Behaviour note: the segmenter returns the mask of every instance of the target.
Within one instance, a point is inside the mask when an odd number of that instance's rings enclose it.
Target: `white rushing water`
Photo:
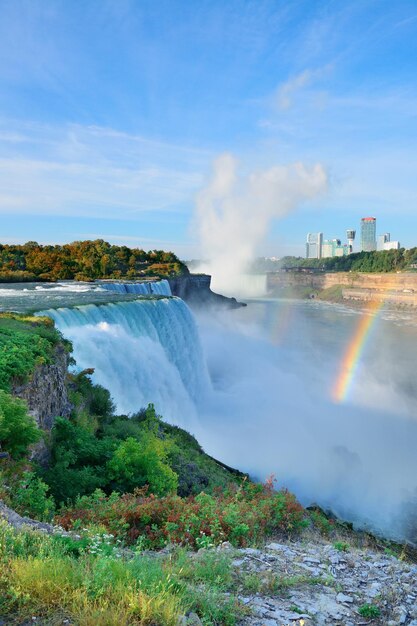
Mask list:
[[[110,390],[120,412],[131,413],[153,402],[161,413],[170,421],[190,425],[195,415],[195,401],[208,389],[208,377],[195,322],[187,306],[178,298],[147,300],[53,309],[42,311],[42,315],[48,315],[54,319],[57,327],[73,344],[78,368],[95,367],[94,380]]]
[[[101,282],[100,287],[110,291],[125,294],[152,295],[172,296],[169,282],[164,279],[159,281],[151,281],[139,283],[135,282],[130,283],[126,282],[121,283],[107,282]]]
[[[343,404],[335,404],[330,397],[341,359],[356,326],[359,314],[340,307],[323,306],[315,303],[274,301],[252,302],[247,308],[236,311],[200,314],[198,318],[199,333],[194,319],[187,306],[176,297],[95,306],[91,305],[45,311],[55,320],[58,327],[73,343],[78,368],[95,367],[94,380],[110,390],[120,412],[133,413],[151,401],[165,418],[192,431],[210,454],[261,479],[273,473],[306,504],[313,502],[329,507],[343,517],[387,534],[416,538],[417,468],[417,441],[415,363],[417,328],[413,326],[396,326],[391,322],[381,320],[355,379],[349,399]]]

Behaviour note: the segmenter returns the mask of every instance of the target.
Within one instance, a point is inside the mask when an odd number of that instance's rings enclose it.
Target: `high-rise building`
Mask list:
[[[308,233],[306,241],[306,258],[321,258],[323,237],[323,233]]]
[[[390,233],[386,233],[378,236],[377,241],[377,251],[381,251],[385,250],[385,244],[390,241]]]
[[[346,244],[341,244],[341,240],[336,238],[331,240],[324,240],[322,246],[322,258],[336,257],[343,256],[349,254],[349,246]]]
[[[349,249],[349,254],[353,252],[353,246],[356,234],[356,231],[352,229],[349,229],[346,231]]]
[[[376,218],[372,217],[366,217],[361,219],[361,251],[376,251]]]

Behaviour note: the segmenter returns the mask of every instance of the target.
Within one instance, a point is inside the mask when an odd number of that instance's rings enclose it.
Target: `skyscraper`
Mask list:
[[[376,251],[376,218],[372,217],[366,217],[361,219],[361,251]]]
[[[323,235],[322,233],[308,233],[306,241],[306,258],[321,258]]]
[[[347,237],[349,249],[349,254],[353,252],[353,246],[356,234],[356,231],[353,229],[349,229],[345,232],[347,232]]]

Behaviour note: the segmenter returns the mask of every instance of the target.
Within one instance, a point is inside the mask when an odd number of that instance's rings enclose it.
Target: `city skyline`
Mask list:
[[[158,3],[114,0],[68,3],[61,0],[20,0],[2,3],[0,25],[0,187],[1,243],[22,243],[30,239],[49,244],[96,237],[137,247],[171,249],[185,259],[200,256],[195,229],[196,199],[210,178],[214,161],[225,152],[234,155],[243,184],[252,177],[292,163],[303,163],[307,169],[319,164],[328,181],[320,193],[296,202],[287,212],[279,210],[286,194],[276,194],[277,210],[268,223],[265,236],[257,243],[256,254],[303,256],[303,233],[323,230],[329,233],[341,232],[364,215],[377,213],[381,233],[389,232],[393,214],[399,224],[395,236],[406,247],[412,246],[417,228],[415,177],[417,158],[413,139],[417,134],[416,102],[417,36],[417,13],[414,1],[356,0],[342,4],[330,0],[281,4],[272,0],[219,2],[202,0],[196,12],[192,3],[163,0]]]
[[[353,228],[349,228],[345,229],[345,238],[347,243],[342,243],[342,237],[336,236],[324,237],[324,233],[320,231],[313,233],[309,232],[306,237],[305,252],[306,258],[325,258],[333,256],[342,256],[353,253],[363,251],[386,251],[403,247],[398,240],[391,239],[391,232],[378,233],[377,226],[377,218],[372,216],[361,217],[359,229]]]

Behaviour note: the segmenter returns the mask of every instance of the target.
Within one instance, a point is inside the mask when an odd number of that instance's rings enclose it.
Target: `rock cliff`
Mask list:
[[[54,358],[52,363],[40,365],[36,367],[29,381],[23,384],[14,384],[12,388],[12,393],[17,396],[23,399],[27,402],[30,414],[34,417],[39,427],[47,431],[51,430],[55,418],[59,416],[65,417],[70,415],[71,407],[68,397],[66,382],[69,356],[62,345],[58,344],[55,350]]]
[[[328,289],[334,287],[341,287],[343,300],[381,300],[394,304],[417,306],[417,272],[383,273],[328,272],[313,272],[303,271],[297,272],[289,271],[285,272],[270,273],[267,280],[268,290],[271,294],[278,293],[281,289],[290,288],[302,288],[309,289],[313,292]]]
[[[191,274],[187,275],[168,278],[172,294],[181,298],[191,306],[196,308],[211,305],[232,308],[237,308],[246,305],[243,303],[237,302],[235,298],[230,298],[215,293],[211,291],[211,276],[202,274]]]

